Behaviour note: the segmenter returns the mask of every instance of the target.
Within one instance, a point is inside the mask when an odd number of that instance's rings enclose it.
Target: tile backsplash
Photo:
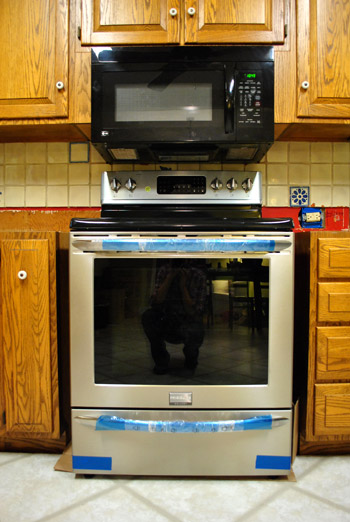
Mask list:
[[[100,178],[102,170],[140,170],[159,169],[154,165],[106,165],[100,155],[87,143],[0,143],[0,207],[100,207]],[[308,188],[309,204],[320,206],[350,206],[350,143],[338,142],[276,142],[259,164],[244,165],[224,164],[188,164],[170,165],[173,169],[200,170],[261,170],[263,177],[263,204],[269,206],[290,206],[291,202],[290,197],[295,187]]]

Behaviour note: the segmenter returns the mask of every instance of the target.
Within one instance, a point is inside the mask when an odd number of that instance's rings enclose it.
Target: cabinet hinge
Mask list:
[[[288,35],[288,24],[285,24],[284,27],[284,37],[286,38]]]
[[[77,28],[77,36],[80,41],[81,39],[81,28],[79,25]]]

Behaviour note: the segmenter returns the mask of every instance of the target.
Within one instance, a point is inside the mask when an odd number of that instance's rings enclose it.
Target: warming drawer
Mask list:
[[[135,410],[98,410],[72,409],[73,470],[78,473],[91,473],[127,475],[190,475],[219,476],[259,475],[288,475],[291,466],[292,428],[292,410],[195,411]],[[117,418],[115,428],[112,421]]]

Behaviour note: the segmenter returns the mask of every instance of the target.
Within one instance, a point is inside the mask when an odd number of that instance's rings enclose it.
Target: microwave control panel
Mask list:
[[[238,76],[237,86],[238,98],[238,102],[237,106],[238,110],[237,119],[237,125],[247,127],[245,126],[253,127],[262,125],[262,73],[250,71],[251,72],[240,72]]]

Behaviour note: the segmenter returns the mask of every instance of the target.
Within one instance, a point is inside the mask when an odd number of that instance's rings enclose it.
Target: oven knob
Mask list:
[[[120,181],[116,178],[112,178],[111,183],[111,189],[116,192],[118,192],[121,187],[121,185]]]
[[[251,179],[252,178],[246,178],[242,183],[242,187],[245,192],[249,192],[253,187],[253,183]]]
[[[237,182],[234,178],[230,178],[227,182],[226,185],[228,190],[233,191],[237,189]]]
[[[126,189],[132,192],[135,190],[136,186],[136,182],[131,178],[130,178],[126,181],[125,185]]]
[[[221,190],[222,188],[222,182],[218,178],[214,178],[216,179],[213,179],[210,185],[213,190],[216,191]]]

